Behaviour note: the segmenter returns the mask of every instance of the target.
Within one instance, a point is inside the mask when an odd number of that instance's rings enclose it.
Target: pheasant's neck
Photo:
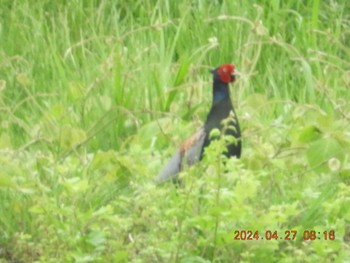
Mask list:
[[[213,106],[225,100],[230,100],[230,93],[229,88],[227,83],[217,82],[219,81],[214,81],[213,86]]]

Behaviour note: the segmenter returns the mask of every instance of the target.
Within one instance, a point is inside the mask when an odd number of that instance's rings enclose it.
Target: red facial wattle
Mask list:
[[[217,69],[217,71],[218,75],[222,82],[223,81],[225,83],[233,82],[235,79],[235,66],[232,64],[225,64],[221,66]]]

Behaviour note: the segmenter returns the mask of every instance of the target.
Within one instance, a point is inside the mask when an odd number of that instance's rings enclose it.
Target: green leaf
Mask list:
[[[184,60],[180,65],[173,83],[173,87],[176,87],[182,84],[184,81],[189,69],[190,64],[188,60]],[[168,96],[166,105],[165,110],[169,112],[170,106],[174,100],[178,92],[178,90],[176,89],[171,89]]]
[[[174,81],[173,86],[175,87],[184,83],[186,77],[189,70],[190,64],[191,63],[187,60],[184,60],[180,65],[175,78]]]
[[[306,154],[310,167],[314,169],[318,172],[328,172],[329,168],[327,164],[328,160],[332,158],[337,158],[341,163],[344,159],[344,152],[342,147],[336,139],[332,138],[323,138],[310,144]]]
[[[216,129],[212,129],[210,132],[209,138],[213,139],[219,137],[221,133],[219,129],[215,128]]]
[[[303,128],[298,134],[297,142],[302,143],[302,144],[311,142],[316,140],[320,138],[321,131],[316,127],[312,125],[311,125]]]

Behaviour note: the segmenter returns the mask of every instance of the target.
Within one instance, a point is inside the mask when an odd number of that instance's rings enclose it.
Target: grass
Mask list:
[[[124,1],[3,1],[0,10],[0,236],[0,262],[317,262],[346,262],[350,257],[350,185],[350,147],[349,120],[350,50],[348,46],[350,34],[350,6],[348,1],[208,1],[164,1],[156,0],[134,1],[132,5]],[[209,110],[211,99],[211,83],[208,69],[233,61],[243,75],[232,87],[232,97],[243,128],[243,155],[241,160],[223,160],[218,153],[222,148],[220,141],[209,148],[203,162],[182,172],[186,187],[177,189],[173,184],[155,185],[152,180],[179,143],[199,127]],[[267,229],[283,237],[288,230],[298,230],[295,241],[273,240],[234,240],[236,230],[257,231],[263,238]],[[303,241],[304,231],[317,231],[321,240]],[[329,230],[335,230],[335,240],[329,240]]]

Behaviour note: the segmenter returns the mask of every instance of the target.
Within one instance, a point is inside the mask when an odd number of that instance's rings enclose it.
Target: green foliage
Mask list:
[[[133,1],[25,1],[1,0],[0,16],[0,262],[343,262],[350,258],[350,148],[349,117],[350,6],[348,1],[161,1],[157,0]],[[211,135],[220,138],[208,147],[202,162],[185,170],[180,174],[185,184],[181,187],[171,184],[155,185],[153,180],[166,160],[181,141],[201,126],[211,102],[211,84],[208,70],[221,64],[234,62],[242,76],[232,87],[232,98],[243,129],[243,157],[239,160],[221,155],[226,143],[235,143],[234,137],[220,136],[220,130]],[[235,230],[277,231],[280,237],[288,230],[299,231],[294,241],[274,240],[234,240]],[[320,232],[321,240],[302,241],[304,230]],[[335,240],[324,240],[322,232],[335,230]]]

